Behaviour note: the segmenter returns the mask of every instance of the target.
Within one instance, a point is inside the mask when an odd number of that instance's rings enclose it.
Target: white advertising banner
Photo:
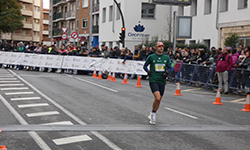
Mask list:
[[[0,52],[0,63],[5,64],[19,65],[35,67],[56,68],[71,69],[82,70],[86,70],[93,71],[94,69],[99,70],[105,70],[118,73],[136,74],[141,75],[147,75],[147,74],[143,69],[144,61],[138,61],[128,60],[124,63],[122,63],[124,59],[112,59],[108,58],[92,57],[67,56],[56,55],[34,54],[25,53],[5,52]]]

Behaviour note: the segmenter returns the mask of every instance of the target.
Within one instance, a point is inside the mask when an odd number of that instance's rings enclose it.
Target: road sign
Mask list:
[[[74,31],[71,35],[71,36],[73,39],[77,39],[78,38],[78,34],[75,32]]]
[[[62,39],[65,40],[69,37],[68,36],[66,33],[63,33],[61,36]]]
[[[68,28],[67,27],[63,27],[61,28],[63,32],[64,34],[66,32]]]

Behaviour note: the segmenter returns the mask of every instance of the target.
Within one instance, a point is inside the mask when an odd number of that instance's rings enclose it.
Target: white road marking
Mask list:
[[[0,87],[7,86],[24,86],[24,84],[0,84]]]
[[[0,90],[4,90],[2,91],[9,90],[26,90],[30,88],[26,87],[22,87],[20,88],[0,88]]]
[[[104,86],[97,84],[93,82],[82,79],[77,77],[76,79],[90,84],[97,86],[110,91],[114,92],[118,92],[118,91]]]
[[[11,101],[15,101],[28,100],[37,100],[42,98],[39,97],[27,97],[23,98],[10,98]]]
[[[67,74],[65,75],[72,78],[74,76],[68,75]]]
[[[49,106],[49,104],[47,103],[38,103],[36,104],[27,104],[17,105],[18,108],[23,108],[36,107]]]
[[[0,80],[17,80],[17,78],[0,78]]]
[[[78,142],[89,141],[93,139],[91,138],[87,135],[81,135],[79,136],[75,136],[63,138],[57,139],[53,139],[52,141],[57,145],[62,145],[74,143]]]
[[[21,95],[34,94],[34,92],[14,92],[10,93],[5,93],[5,95]]]
[[[55,122],[49,123],[39,124],[42,125],[75,125],[70,121],[63,121],[61,122]]]
[[[35,87],[18,75],[14,72],[12,70],[8,69],[10,72],[16,76],[26,84],[39,94],[45,98],[55,106],[70,117],[81,125],[87,125],[87,124],[73,114],[62,106],[60,105],[49,97],[43,93]],[[91,131],[91,133],[101,140],[103,142],[108,145],[111,149],[116,150],[122,150],[121,148],[116,145],[111,141],[104,136],[98,132]]]
[[[45,116],[52,115],[56,115],[61,114],[59,112],[55,111],[50,111],[48,112],[42,112],[32,113],[26,114],[28,118],[29,117],[34,117]]]
[[[0,83],[19,83],[21,81],[0,81]]]
[[[7,78],[14,77],[14,76],[10,74],[11,75],[5,76],[1,76],[0,74],[0,78]]]
[[[0,98],[3,103],[10,111],[14,116],[20,123],[22,125],[28,125],[28,124],[21,116],[8,102],[0,93]],[[29,133],[29,134],[34,140],[42,150],[51,150],[50,148],[41,138],[36,132],[31,131],[27,133]]]
[[[173,112],[186,116],[194,119],[199,119],[196,117],[192,116],[185,113],[183,113],[179,111],[169,108],[165,107],[165,109],[166,109]]]

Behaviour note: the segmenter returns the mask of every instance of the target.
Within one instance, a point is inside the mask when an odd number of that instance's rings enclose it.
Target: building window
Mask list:
[[[212,0],[205,0],[205,2],[204,6],[205,4],[204,9],[204,14],[211,14],[212,7],[211,9],[212,5]]]
[[[102,17],[102,21],[103,23],[106,22],[106,8],[103,8],[103,14],[102,12],[103,16]]]
[[[82,8],[88,7],[88,0],[82,0]]]
[[[193,0],[191,6],[191,16],[196,16],[197,14],[197,0]]]
[[[109,9],[109,21],[113,21],[113,6],[110,6]]]
[[[141,18],[154,18],[155,10],[155,4],[142,3],[142,4]]]
[[[71,30],[74,31],[75,27],[75,21],[71,21]]]
[[[120,12],[118,8],[116,10],[116,20],[119,20],[120,18]],[[119,2],[118,6],[121,8],[121,4]]]
[[[27,4],[23,4],[23,9],[26,10],[27,10]]]
[[[228,0],[220,0],[220,12],[223,12],[228,11]]]
[[[247,8],[248,4],[248,0],[238,0],[238,9],[242,9]]]
[[[23,30],[22,34],[25,35],[26,35],[26,30]]]
[[[39,24],[39,20],[38,19],[34,19],[34,22],[35,24]]]
[[[71,10],[74,11],[75,9],[75,3],[71,3]]]
[[[84,19],[82,19],[82,28],[87,28],[88,26],[88,19],[86,18]]]

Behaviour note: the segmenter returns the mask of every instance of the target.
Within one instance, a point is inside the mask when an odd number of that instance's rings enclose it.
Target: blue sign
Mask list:
[[[137,32],[143,32],[145,29],[146,28],[142,25],[141,27],[140,22],[140,20],[138,25],[135,25],[134,29],[136,33]]]

